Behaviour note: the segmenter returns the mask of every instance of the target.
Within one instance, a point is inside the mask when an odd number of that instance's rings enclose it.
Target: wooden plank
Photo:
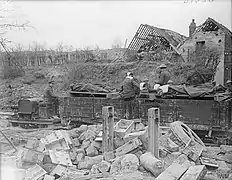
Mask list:
[[[182,177],[180,180],[201,180],[205,175],[207,171],[206,167],[204,166],[206,165],[197,165],[195,166],[191,166]]]
[[[102,108],[103,125],[103,153],[106,152],[113,151],[113,147],[114,131],[114,108],[111,106],[106,106]]]
[[[116,156],[120,156],[124,155],[137,148],[141,145],[142,145],[142,142],[137,138],[135,138],[130,141],[126,143],[120,147],[115,150],[115,154]]]
[[[159,131],[160,117],[160,113],[159,108],[152,108],[148,109],[148,151],[152,153],[156,158],[159,158]]]

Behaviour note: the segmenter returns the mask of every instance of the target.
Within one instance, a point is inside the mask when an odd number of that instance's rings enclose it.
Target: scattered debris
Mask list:
[[[36,165],[26,170],[25,180],[37,180],[46,174],[47,172],[42,168],[38,165],[36,163]]]
[[[24,147],[19,149],[16,156],[6,156],[0,159],[5,168],[9,166],[16,168],[20,172],[21,167],[27,169],[25,173],[20,174],[28,180],[52,180],[57,179],[61,180],[76,179],[110,179],[120,175],[134,173],[138,171],[144,172],[148,171],[158,180],[176,179],[185,180],[197,180],[205,176],[208,177],[211,171],[216,177],[229,177],[230,170],[225,157],[230,155],[232,150],[231,146],[220,145],[222,147],[213,148],[205,147],[196,135],[190,136],[187,135],[193,133],[188,129],[186,136],[186,131],[178,129],[184,124],[178,122],[177,125],[171,123],[169,128],[163,133],[160,133],[159,144],[159,157],[155,157],[151,152],[147,152],[148,138],[147,127],[142,125],[139,121],[135,120],[127,121],[124,120],[116,126],[117,130],[114,136],[114,144],[117,148],[109,152],[103,152],[101,139],[102,133],[102,127],[94,125],[89,126],[83,125],[78,128],[73,129],[69,131],[57,130],[39,139],[35,138],[29,139]],[[208,169],[215,168],[212,170]]]
[[[146,153],[140,156],[140,160],[141,164],[145,169],[149,171],[156,177],[162,172],[163,172],[164,168],[164,164],[163,161],[160,160],[155,157],[149,152]]]
[[[130,141],[126,143],[122,146],[116,149],[115,152],[116,150],[115,154],[116,156],[120,156],[126,154],[142,145],[141,141],[137,138],[135,138]]]

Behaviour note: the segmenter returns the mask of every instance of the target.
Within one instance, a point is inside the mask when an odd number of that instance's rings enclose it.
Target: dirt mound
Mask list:
[[[22,77],[16,78],[12,80],[6,80],[0,79],[0,108],[7,107],[12,105],[16,105],[19,99],[29,97],[42,97],[46,86],[49,79],[53,78],[55,81],[54,89],[56,94],[59,96],[66,95],[69,89],[71,84],[75,83],[96,84],[100,84],[105,87],[105,86],[110,86],[113,90],[114,88],[119,89],[121,83],[125,77],[126,72],[131,71],[138,80],[141,80],[145,78],[149,78],[149,83],[152,87],[157,79],[157,67],[162,63],[166,64],[171,74],[171,79],[175,84],[192,83],[199,83],[198,80],[205,81],[210,79],[211,75],[208,78],[207,74],[203,76],[200,74],[194,72],[194,65],[186,63],[180,62],[158,61],[150,61],[142,60],[144,61],[126,62],[102,63],[98,62],[86,63],[72,63],[64,65],[56,66],[46,66],[34,67],[25,69],[25,75]],[[206,71],[200,71],[201,73]],[[10,84],[11,90],[9,87]]]

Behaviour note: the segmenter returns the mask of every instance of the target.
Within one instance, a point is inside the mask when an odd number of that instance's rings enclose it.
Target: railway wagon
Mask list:
[[[179,120],[185,123],[201,137],[205,141],[209,141],[215,143],[229,143],[232,132],[231,122],[232,116],[231,109],[232,111],[231,101],[225,102],[219,102],[215,101],[213,96],[203,97],[197,99],[186,97],[162,98],[158,98],[151,100],[148,95],[143,95],[132,102],[133,106],[133,119],[140,118],[144,124],[147,124],[147,113],[149,108],[154,107],[160,107],[161,123],[162,125],[166,125],[169,123]],[[124,100],[107,98],[107,94],[101,93],[96,94],[79,92],[71,92],[71,96],[61,98],[60,103],[60,115],[64,122],[74,122],[97,123],[101,122],[102,107],[110,105],[114,107],[116,120],[123,119],[125,118],[125,104]]]

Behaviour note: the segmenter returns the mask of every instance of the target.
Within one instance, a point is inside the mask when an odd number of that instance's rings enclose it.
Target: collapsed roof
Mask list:
[[[178,50],[177,49],[178,45],[183,42],[186,38],[186,37],[180,34],[170,30],[164,29],[159,28],[145,24],[141,24],[132,40],[129,45],[127,49],[130,50],[138,51],[141,47],[141,46],[145,46],[146,44],[155,45],[162,44],[162,45],[172,49],[173,50],[178,54],[180,54]]]
[[[219,23],[213,19],[209,17],[208,18],[202,25],[197,28],[196,32],[203,31],[203,32],[212,31],[218,31],[216,30],[220,29],[225,33],[229,35],[232,35],[232,33],[228,28],[223,25]]]

